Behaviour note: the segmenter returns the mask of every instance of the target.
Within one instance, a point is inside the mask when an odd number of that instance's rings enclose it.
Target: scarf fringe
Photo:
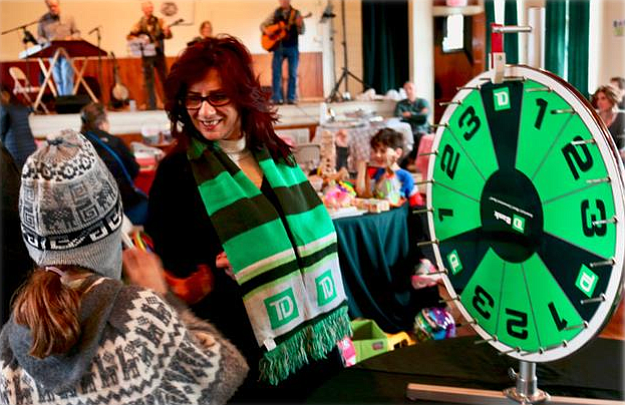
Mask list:
[[[259,362],[260,379],[276,385],[308,363],[310,359],[317,360],[323,359],[337,344],[344,337],[353,335],[346,305],[342,305],[325,318],[303,328],[284,341],[280,343],[276,349],[266,352]]]

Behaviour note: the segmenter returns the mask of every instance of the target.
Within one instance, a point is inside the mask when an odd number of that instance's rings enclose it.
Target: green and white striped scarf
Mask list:
[[[266,179],[277,197],[280,207],[286,218],[286,223],[272,204],[228,156],[214,143],[209,144],[193,139],[187,153],[204,204],[234,271],[235,277],[242,291],[244,304],[259,346],[264,352],[259,365],[261,379],[275,385],[313,359],[324,359],[340,339],[351,334],[345,294],[338,261],[336,233],[328,213],[300,168],[274,161],[266,149],[253,153]]]

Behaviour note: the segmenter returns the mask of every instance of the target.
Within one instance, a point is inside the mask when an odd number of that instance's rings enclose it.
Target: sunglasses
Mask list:
[[[223,106],[227,104],[231,101],[229,97],[226,93],[220,92],[211,92],[206,96],[202,96],[199,94],[188,94],[183,100],[184,106],[188,109],[200,109],[204,101],[208,102],[211,106],[216,107]]]

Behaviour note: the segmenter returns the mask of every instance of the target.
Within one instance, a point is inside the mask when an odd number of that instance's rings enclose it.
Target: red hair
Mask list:
[[[77,342],[81,332],[79,321],[80,294],[62,283],[59,274],[41,269],[35,269],[28,280],[19,290],[13,304],[13,314],[15,322],[28,328],[32,336],[32,345],[29,354],[34,357],[41,359],[51,355],[67,353]]]
[[[165,108],[172,125],[172,135],[178,139],[180,146],[186,147],[189,136],[199,136],[184,105],[183,99],[191,85],[202,80],[210,69],[216,69],[220,76],[223,89],[237,109],[241,117],[242,130],[246,137],[246,142],[249,149],[259,149],[265,145],[274,159],[282,158],[291,164],[295,164],[289,157],[291,151],[289,146],[275,134],[273,125],[277,120],[276,108],[269,102],[270,94],[262,89],[258,77],[254,75],[251,55],[245,46],[237,39],[228,35],[221,35],[217,37],[207,38],[186,48],[174,63],[165,83],[166,103]]]

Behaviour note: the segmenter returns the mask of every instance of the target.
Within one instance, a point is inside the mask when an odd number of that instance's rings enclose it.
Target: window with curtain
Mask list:
[[[382,2],[378,0],[363,0],[361,4],[362,9],[364,74],[363,81],[374,88],[377,93],[385,94],[388,90],[400,88],[409,78],[408,20],[408,0],[398,0],[390,2]]]
[[[445,32],[445,36],[442,42],[442,48],[444,52],[449,52],[459,50],[463,50],[465,45],[464,34],[465,30],[464,23],[464,16],[460,14],[456,14],[446,17]]]
[[[510,64],[517,64],[519,61],[519,34],[504,34],[504,47],[506,54],[506,62]],[[518,25],[518,17],[517,0],[505,0],[504,7],[504,25]]]
[[[544,68],[563,78],[580,91],[584,96],[588,96],[588,77],[590,0],[545,0],[545,40],[544,44],[545,56],[545,64]],[[485,0],[484,4],[487,23],[486,48],[487,63],[491,51],[490,36],[490,25],[495,22],[495,10],[503,1],[504,16],[503,20],[505,25],[518,25],[517,0]],[[504,46],[507,63],[519,63],[518,34],[505,34],[504,39]]]
[[[564,76],[565,72],[566,25],[567,11],[567,1],[555,0],[546,0],[545,25],[545,68],[557,75]]]
[[[588,97],[589,47],[590,0],[577,0],[570,2],[569,8],[569,25],[567,65],[568,80],[570,84],[577,88],[583,96]]]
[[[562,77],[575,87],[584,96],[588,97],[588,79],[590,0],[546,0],[545,65],[546,69]]]
[[[499,23],[506,25],[518,25],[518,17],[517,0],[485,0],[484,4],[487,23],[486,36],[486,62],[488,62],[491,49],[491,44],[490,40],[491,32],[491,24],[497,22],[495,17],[496,13],[495,11],[496,7],[501,13],[502,8],[504,13],[502,21],[500,18]],[[507,63],[518,63],[519,57],[518,34],[504,34],[504,48],[506,55],[506,59]]]

